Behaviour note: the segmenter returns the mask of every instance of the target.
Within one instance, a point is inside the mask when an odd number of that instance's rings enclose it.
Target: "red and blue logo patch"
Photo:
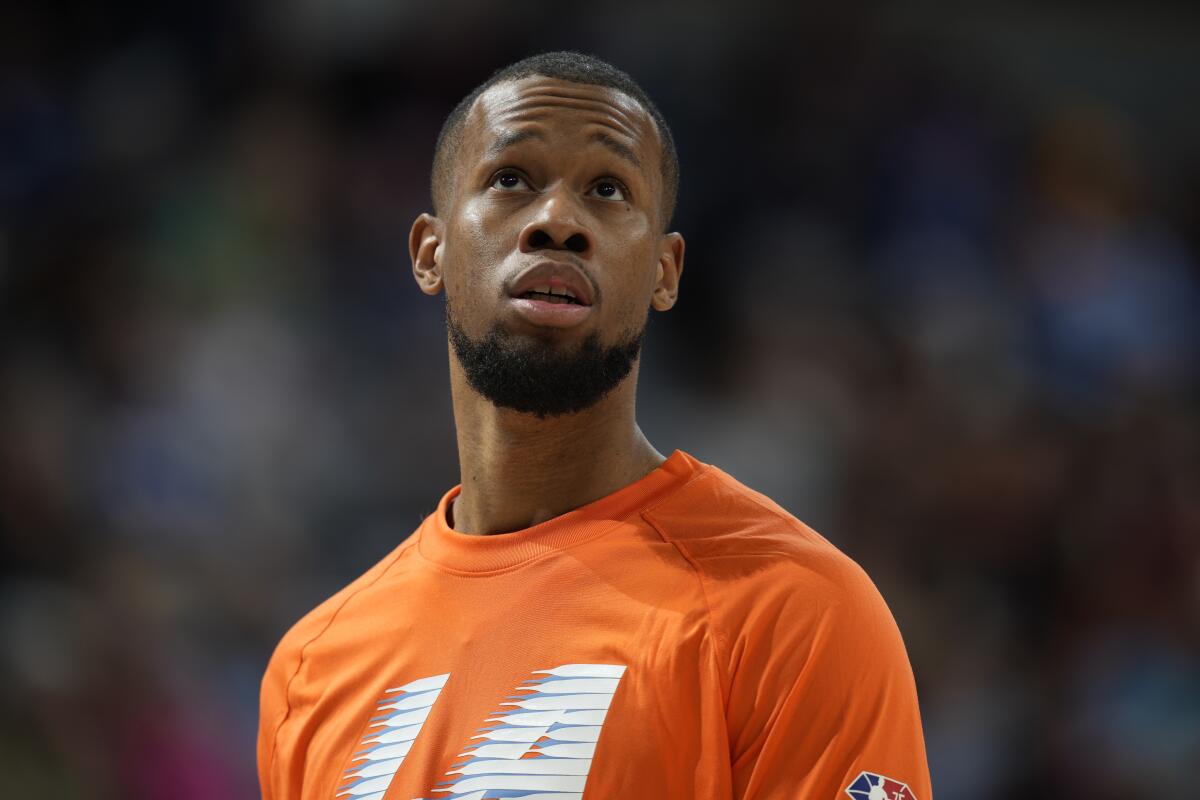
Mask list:
[[[918,800],[906,784],[888,777],[864,771],[855,780],[844,792],[855,800]]]

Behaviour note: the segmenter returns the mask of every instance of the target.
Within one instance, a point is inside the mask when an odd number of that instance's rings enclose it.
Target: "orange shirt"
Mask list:
[[[261,786],[265,800],[484,800],[489,797],[540,800],[774,798],[932,800],[912,671],[894,620],[870,580],[857,565],[775,503],[678,450],[657,471],[609,496],[526,530],[491,536],[460,535],[445,524],[452,489],[414,534],[379,564],[303,618],[282,638],[263,681],[258,754]]]

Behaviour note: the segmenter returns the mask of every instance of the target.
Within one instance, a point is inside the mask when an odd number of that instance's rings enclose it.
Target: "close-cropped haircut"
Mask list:
[[[661,164],[663,191],[661,201],[662,223],[665,230],[673,216],[678,190],[678,159],[673,137],[664,117],[645,92],[628,74],[593,56],[569,51],[557,51],[531,56],[500,69],[461,100],[450,113],[444,122],[436,142],[431,182],[431,191],[435,213],[440,215],[449,205],[447,194],[453,187],[454,158],[461,144],[463,126],[468,113],[479,96],[495,85],[534,76],[542,76],[574,83],[605,87],[617,90],[636,100],[654,120],[662,143]]]

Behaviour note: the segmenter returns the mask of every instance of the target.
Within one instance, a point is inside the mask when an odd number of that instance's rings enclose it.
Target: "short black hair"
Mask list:
[[[664,230],[673,216],[678,190],[678,159],[672,133],[664,117],[643,89],[625,72],[594,56],[571,51],[556,51],[533,55],[500,69],[461,100],[446,118],[437,139],[431,181],[431,192],[435,213],[441,214],[446,204],[445,193],[452,184],[452,156],[460,145],[464,120],[477,98],[495,85],[534,76],[542,76],[581,84],[599,86],[615,89],[635,99],[655,121],[662,143],[661,163],[663,185],[662,210]]]

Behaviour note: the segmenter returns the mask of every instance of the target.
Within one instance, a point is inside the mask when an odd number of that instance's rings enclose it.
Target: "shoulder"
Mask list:
[[[277,762],[276,751],[278,732],[292,710],[292,700],[296,679],[300,676],[308,648],[328,630],[349,602],[384,576],[392,566],[411,549],[412,536],[369,570],[306,614],[285,633],[271,655],[260,686],[259,723],[257,757],[264,799],[272,797],[272,765]]]
[[[723,693],[735,792],[738,797],[835,796],[866,770],[901,776],[924,798],[930,793],[915,682],[902,639],[888,607],[865,572],[852,559],[777,504],[714,467],[703,466],[686,486],[643,515],[689,561],[704,589]]]
[[[886,696],[915,696],[912,674],[900,632],[886,603],[864,570],[833,544],[765,496],[750,489],[715,467],[706,467],[685,488],[645,514],[647,520],[689,560],[705,591],[712,629],[727,681],[731,725],[740,737],[752,737],[764,728],[753,720],[763,697],[788,698],[796,686],[802,686],[810,712],[822,706],[833,724],[851,707]]]
[[[819,663],[849,667],[866,649],[908,672],[907,656],[892,613],[869,576],[854,560],[769,498],[749,488],[716,467],[705,465],[688,484],[642,515],[688,561],[702,588],[717,649],[731,673],[764,670],[773,664],[794,675]]]
[[[859,600],[870,602],[877,596],[873,585],[860,566],[821,535],[769,498],[744,485],[715,466],[703,465],[687,485],[643,513],[644,519],[681,552],[708,586],[719,592],[743,590],[762,598],[762,594],[800,594],[808,603],[827,605]]]
[[[285,632],[276,647],[268,665],[268,678],[274,673],[296,671],[306,647],[321,637],[336,620],[351,601],[375,585],[415,545],[416,535],[408,538],[372,567],[331,596],[306,613]]]

